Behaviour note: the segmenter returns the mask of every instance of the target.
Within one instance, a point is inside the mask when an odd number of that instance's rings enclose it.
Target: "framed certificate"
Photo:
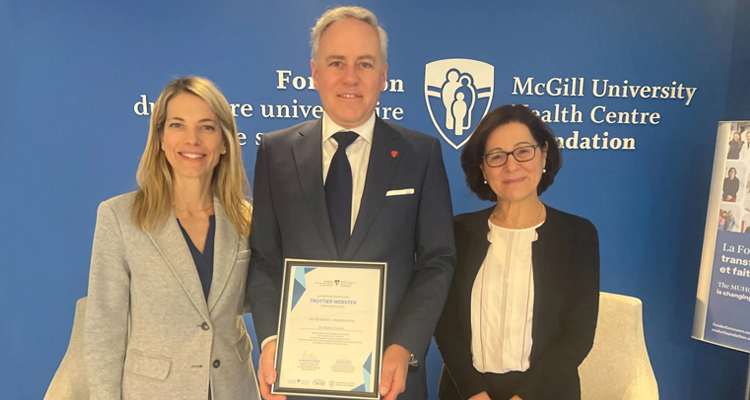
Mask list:
[[[378,390],[383,341],[387,263],[285,259],[285,265],[275,364],[277,378],[271,393],[278,394],[329,397],[379,399]]]

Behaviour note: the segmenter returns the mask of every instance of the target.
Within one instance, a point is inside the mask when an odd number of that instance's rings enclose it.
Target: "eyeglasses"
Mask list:
[[[482,157],[489,167],[502,167],[508,162],[509,155],[513,155],[517,162],[527,162],[535,158],[536,150],[540,145],[536,145],[532,145],[520,147],[510,152],[501,151],[501,150],[494,151]]]

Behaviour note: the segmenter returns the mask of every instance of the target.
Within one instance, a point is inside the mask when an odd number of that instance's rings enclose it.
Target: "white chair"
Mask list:
[[[593,348],[579,368],[582,396],[582,400],[658,400],[659,396],[656,379],[648,355],[644,335],[641,300],[637,298],[602,292],[600,296],[599,313]]]
[[[83,333],[86,308],[86,296],[77,301],[72,331],[71,336],[67,350],[47,390],[44,400],[88,400],[90,395],[83,356]]]

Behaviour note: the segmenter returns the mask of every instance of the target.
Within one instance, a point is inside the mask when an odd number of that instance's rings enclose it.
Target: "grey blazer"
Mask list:
[[[173,212],[160,230],[144,232],[132,222],[130,214],[134,193],[128,193],[103,202],[99,207],[93,245],[84,333],[84,355],[92,400],[181,399],[207,400],[210,387],[213,400],[260,399],[250,354],[251,344],[243,319],[243,303],[250,253],[248,239],[239,236],[218,199],[214,199],[216,217],[214,269],[208,302],[204,297],[195,264]]]

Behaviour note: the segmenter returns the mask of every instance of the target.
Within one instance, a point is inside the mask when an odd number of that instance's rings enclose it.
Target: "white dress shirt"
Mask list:
[[[532,244],[537,238],[536,230],[543,222],[533,227],[522,229],[511,229],[500,227],[488,221],[490,229],[488,236],[490,245],[483,263],[475,279],[471,294],[471,344],[473,365],[479,372],[504,373],[511,371],[526,371],[529,367],[529,357],[531,352],[534,291],[532,260]]]
[[[346,129],[334,123],[325,112],[322,119],[322,157],[323,182],[325,183],[332,158],[338,148],[338,144],[332,136],[336,133],[342,131],[349,131],[356,132],[359,136],[354,142],[347,147],[346,153],[350,163],[352,171],[352,201],[350,233],[353,231],[358,214],[365,185],[374,132],[375,118],[375,113],[362,125],[351,129]]]

